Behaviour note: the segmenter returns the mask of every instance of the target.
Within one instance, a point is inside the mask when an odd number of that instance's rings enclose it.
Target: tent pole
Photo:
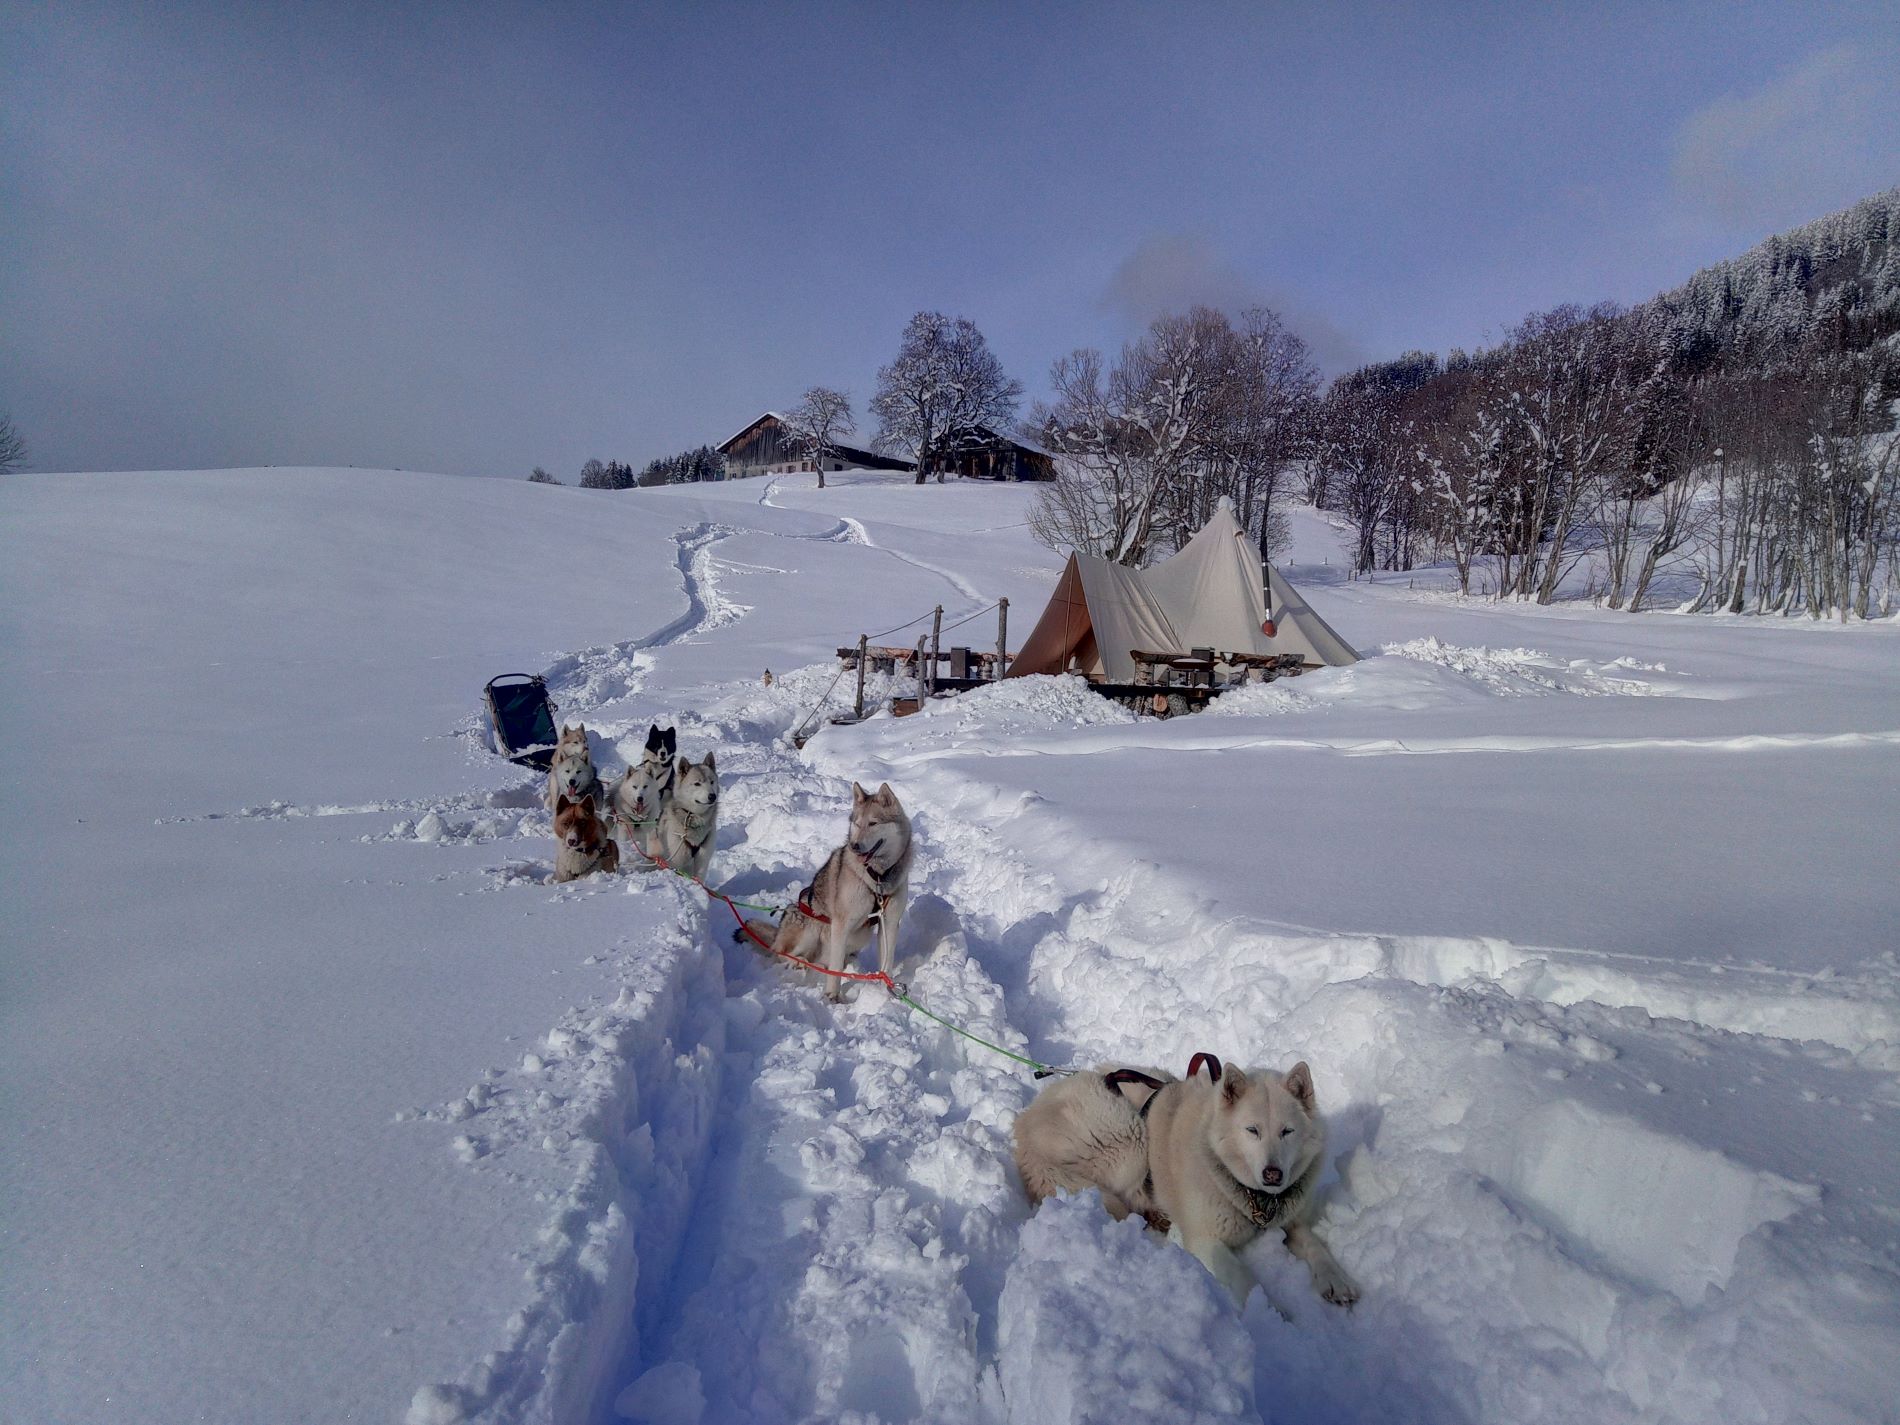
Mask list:
[[[930,683],[934,693],[938,672],[938,661],[940,654],[940,642],[942,606],[938,605],[934,609],[930,649]]]

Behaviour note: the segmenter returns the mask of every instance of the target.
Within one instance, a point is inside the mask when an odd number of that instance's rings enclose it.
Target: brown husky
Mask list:
[[[593,798],[584,797],[576,801],[559,794],[554,819],[554,832],[557,842],[554,881],[563,883],[597,871],[613,872],[619,867],[618,847],[597,815]]]

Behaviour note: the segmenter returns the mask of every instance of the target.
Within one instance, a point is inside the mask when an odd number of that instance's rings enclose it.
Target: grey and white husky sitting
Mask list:
[[[719,792],[714,753],[708,751],[702,763],[694,764],[684,757],[676,758],[674,787],[655,833],[655,852],[671,869],[695,878],[704,878],[711,862],[716,831]]]
[[[827,922],[821,922],[792,907],[776,928],[761,922],[747,922],[752,933],[778,953],[788,953],[833,970],[844,970],[868,942],[874,925],[879,939],[879,970],[888,976],[895,970],[898,929],[907,901],[912,842],[909,818],[887,782],[871,794],[854,781],[852,811],[846,843],[831,854],[801,900]],[[826,976],[828,998],[842,1001],[846,981]]]
[[[1288,1071],[1224,1069],[1209,1055],[1210,1070],[1179,1081],[1157,1071],[1102,1071],[1070,1075],[1047,1087],[1015,1121],[1017,1166],[1032,1204],[1058,1191],[1100,1190],[1105,1206],[1117,1219],[1135,1211],[1190,1250],[1242,1304],[1256,1281],[1237,1253],[1266,1230],[1281,1230],[1289,1250],[1306,1263],[1316,1290],[1325,1300],[1350,1306],[1358,1290],[1307,1222],[1326,1144],[1310,1069],[1303,1061]]]
[[[649,855],[657,854],[659,827],[672,796],[677,770],[675,765],[676,731],[651,724],[642,760],[628,766],[614,788],[609,804],[615,824],[629,845]]]
[[[575,801],[592,798],[596,808],[606,807],[607,799],[592,762],[584,723],[561,728],[548,775],[545,800],[549,812],[554,814],[562,797]]]

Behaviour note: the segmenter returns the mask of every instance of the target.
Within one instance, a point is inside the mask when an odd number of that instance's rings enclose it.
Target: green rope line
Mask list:
[[[895,997],[911,1009],[940,1024],[957,1034],[1014,1061],[1029,1066],[1037,1071],[1037,1078],[1073,1072],[1051,1066],[1029,1057],[1011,1051],[984,1039],[966,1030],[920,1005],[907,994],[901,994]]]

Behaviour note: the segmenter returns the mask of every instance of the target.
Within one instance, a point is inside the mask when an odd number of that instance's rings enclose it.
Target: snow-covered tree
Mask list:
[[[1031,514],[1032,532],[1054,548],[1075,547],[1135,566],[1182,546],[1226,498],[1266,553],[1288,535],[1276,508],[1287,469],[1307,451],[1317,377],[1302,341],[1264,308],[1243,313],[1238,326],[1218,311],[1203,307],[1155,320],[1141,339],[1126,346],[1111,369],[1095,351],[1080,351],[1058,361],[1050,374],[1056,402],[1036,409],[1031,423],[1057,458],[1057,475]]]
[[[825,487],[824,461],[832,454],[833,443],[856,430],[848,394],[831,388],[813,387],[806,390],[798,403],[782,417],[781,428],[785,442],[794,454],[812,461],[819,489]]]
[[[883,450],[904,455],[917,462],[917,483],[921,484],[934,469],[941,481],[947,433],[979,425],[1005,430],[1012,424],[1023,393],[1021,384],[1008,376],[975,325],[964,317],[951,318],[939,312],[919,312],[907,323],[896,359],[880,370],[868,411],[880,423],[875,442]]]
[[[635,484],[634,472],[630,466],[616,462],[603,462],[591,458],[582,468],[579,484],[582,488],[620,490],[633,488]]]

